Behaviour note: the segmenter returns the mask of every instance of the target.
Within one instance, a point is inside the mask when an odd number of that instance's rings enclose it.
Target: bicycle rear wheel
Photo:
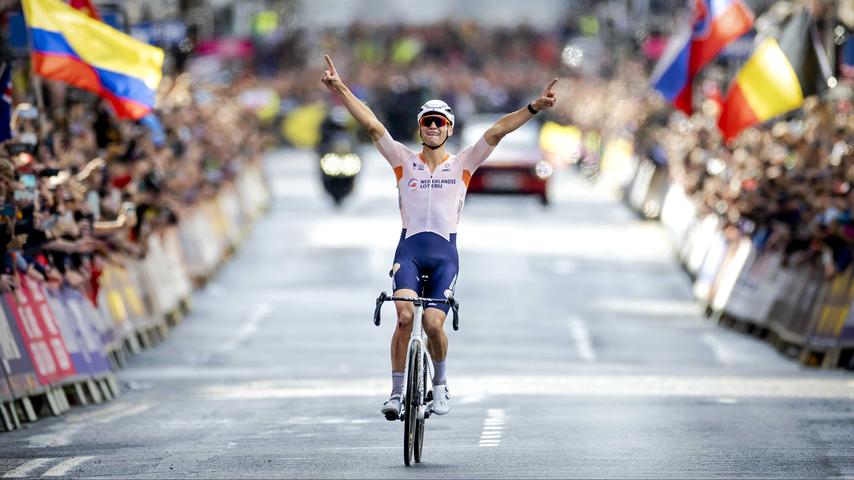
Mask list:
[[[422,364],[421,359],[422,353],[420,347],[417,343],[413,343],[410,347],[406,386],[404,425],[404,460],[406,466],[410,466],[414,454],[417,425],[418,409],[421,399],[418,395],[418,381],[420,369]]]
[[[424,441],[425,417],[417,418],[416,425],[414,452],[415,463],[420,463],[422,458],[422,453]],[[418,397],[420,400],[420,405],[426,405],[427,374],[428,370],[425,363],[426,359],[422,353],[420,365],[421,366],[420,370],[422,373],[419,377],[419,383],[417,391]]]

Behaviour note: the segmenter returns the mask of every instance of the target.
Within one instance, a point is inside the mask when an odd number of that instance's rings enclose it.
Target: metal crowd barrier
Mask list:
[[[617,187],[623,192],[626,203],[639,214],[647,218],[658,218],[670,233],[675,254],[693,279],[693,292],[711,317],[738,330],[767,340],[785,354],[797,359],[805,365],[829,368],[854,366],[854,266],[828,279],[817,264],[785,265],[782,253],[759,248],[751,238],[734,231],[724,231],[717,213],[701,213],[679,184],[670,181],[666,167],[638,157],[625,148],[625,140],[620,140],[619,152],[628,157],[615,162],[623,171],[606,171],[604,177],[624,179]]]
[[[0,296],[0,425],[0,430],[13,430],[46,414],[59,415],[76,405],[102,402],[121,394],[114,372],[125,364],[127,357],[161,341],[189,310],[193,286],[203,284],[240,244],[251,226],[269,204],[270,196],[259,165],[249,164],[233,183],[225,185],[215,198],[192,207],[177,225],[159,231],[149,237],[145,259],[121,258],[105,265],[101,274],[97,303],[69,287],[52,289],[26,276],[20,276],[20,288]]]

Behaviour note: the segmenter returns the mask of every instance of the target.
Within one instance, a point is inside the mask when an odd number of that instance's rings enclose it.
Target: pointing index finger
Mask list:
[[[554,77],[545,89],[544,88],[544,93],[546,93],[550,92],[555,84],[557,83],[558,79],[556,76],[555,79]]]
[[[334,65],[329,55],[324,55],[325,60],[330,70],[330,74],[336,75],[337,73],[335,69]]]

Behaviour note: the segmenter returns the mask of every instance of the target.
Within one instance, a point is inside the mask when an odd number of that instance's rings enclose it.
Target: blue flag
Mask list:
[[[5,62],[0,64],[0,90],[2,90],[2,101],[0,101],[0,142],[7,140],[11,137],[11,129],[10,125],[11,121],[12,97],[11,64]]]
[[[150,113],[140,119],[139,118],[139,123],[146,127],[150,132],[151,140],[156,146],[161,147],[166,143],[166,134],[158,117],[154,113]]]

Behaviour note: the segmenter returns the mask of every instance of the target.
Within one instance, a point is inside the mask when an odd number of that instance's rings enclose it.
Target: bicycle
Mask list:
[[[453,330],[459,330],[458,302],[451,296],[444,299],[423,298],[424,292],[422,287],[421,297],[399,297],[391,296],[382,291],[376,300],[374,319],[375,326],[380,326],[380,314],[383,303],[387,301],[402,301],[413,302],[415,309],[412,331],[408,345],[405,378],[405,391],[401,403],[401,411],[399,419],[404,422],[404,460],[406,466],[410,466],[413,456],[416,463],[421,463],[425,422],[432,412],[432,390],[427,392],[428,373],[432,364],[426,348],[426,337],[422,325],[422,308],[429,303],[446,304],[450,306],[453,314]],[[430,275],[421,275],[422,285],[428,284]]]

